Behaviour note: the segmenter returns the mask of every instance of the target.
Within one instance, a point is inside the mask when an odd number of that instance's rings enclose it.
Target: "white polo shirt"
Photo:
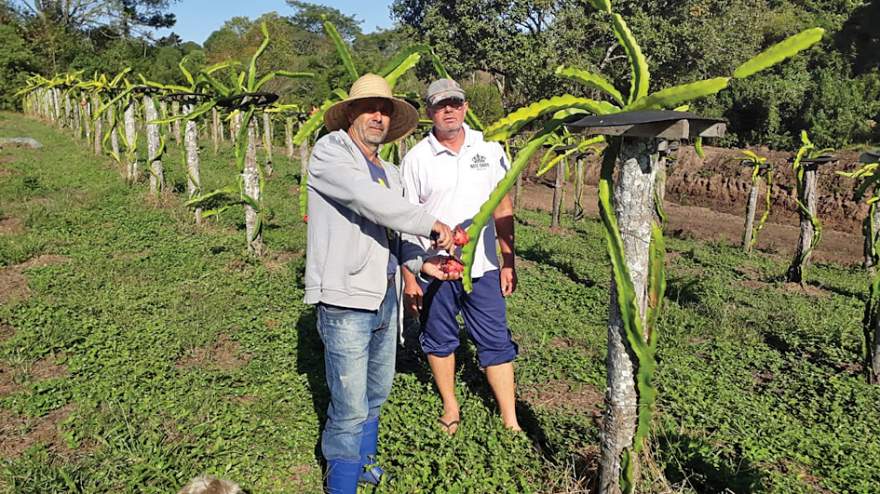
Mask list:
[[[499,143],[484,141],[482,133],[471,129],[465,124],[465,140],[459,152],[455,153],[441,144],[431,132],[407,153],[401,164],[401,173],[406,197],[414,204],[424,205],[431,215],[451,227],[458,225],[467,228],[476,214],[509,169],[509,161]],[[496,234],[494,221],[489,221],[480,236],[472,269],[472,278],[480,277],[487,271],[499,268],[496,246]],[[406,239],[418,241],[431,255],[437,254],[428,238],[404,235]],[[460,256],[460,249],[455,253]]]

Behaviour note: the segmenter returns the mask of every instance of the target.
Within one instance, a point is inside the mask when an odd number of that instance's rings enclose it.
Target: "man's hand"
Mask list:
[[[435,221],[432,230],[431,238],[434,242],[435,248],[445,250],[451,253],[454,246],[454,236],[452,231],[449,226],[439,221]]]
[[[403,293],[403,298],[404,308],[407,313],[416,316],[418,316],[422,308],[423,294],[423,290],[417,281],[412,281],[406,280],[405,283]]]
[[[517,277],[515,268],[511,267],[502,267],[500,271],[500,280],[501,290],[503,297],[507,297],[515,291],[517,286]]]
[[[447,258],[446,256],[435,256],[425,260],[422,265],[421,272],[426,275],[443,281],[449,281],[461,279],[461,273],[455,272],[444,272],[442,266]]]

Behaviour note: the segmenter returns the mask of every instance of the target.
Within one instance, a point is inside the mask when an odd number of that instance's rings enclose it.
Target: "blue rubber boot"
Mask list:
[[[358,477],[362,469],[360,461],[334,460],[328,461],[327,482],[327,494],[356,494],[357,491]]]
[[[360,449],[360,459],[361,469],[359,478],[359,482],[368,484],[377,485],[381,482],[385,474],[384,470],[375,463],[375,456],[378,450],[378,441],[379,419],[377,418],[367,420],[363,425]]]

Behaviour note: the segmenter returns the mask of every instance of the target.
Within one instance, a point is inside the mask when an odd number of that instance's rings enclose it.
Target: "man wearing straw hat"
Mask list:
[[[409,270],[444,279],[454,279],[441,271],[439,258],[426,259],[421,245],[401,241],[397,232],[436,237],[437,247],[447,249],[453,246],[451,229],[422,208],[404,199],[398,169],[382,161],[378,153],[380,145],[402,138],[416,127],[419,115],[412,105],[393,96],[389,84],[379,75],[365,74],[353,84],[348,98],[330,107],[324,115],[324,125],[331,132],[316,142],[308,167],[308,231],[305,282],[305,303],[317,305],[317,328],[324,345],[326,378],[331,397],[321,443],[322,453],[327,462],[327,488],[333,494],[355,494],[358,481],[377,484],[384,472],[373,463],[377,450],[379,412],[391,389],[396,351],[399,278],[399,265],[404,262]]]

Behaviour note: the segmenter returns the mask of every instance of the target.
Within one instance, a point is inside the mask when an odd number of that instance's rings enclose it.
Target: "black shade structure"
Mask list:
[[[591,134],[613,136],[626,136],[646,138],[660,138],[673,140],[688,139],[699,137],[722,137],[726,132],[726,121],[722,119],[699,116],[693,113],[662,110],[645,110],[604,115],[588,116],[565,125],[573,131],[581,131]]]
[[[819,166],[839,161],[839,158],[835,156],[827,154],[822,155],[811,158],[805,158],[801,159],[800,164],[806,168],[804,169],[815,169]],[[788,161],[793,164],[794,158],[790,158]]]
[[[867,151],[860,155],[859,162],[866,163],[876,163],[880,162],[880,150],[876,150],[872,151]]]

